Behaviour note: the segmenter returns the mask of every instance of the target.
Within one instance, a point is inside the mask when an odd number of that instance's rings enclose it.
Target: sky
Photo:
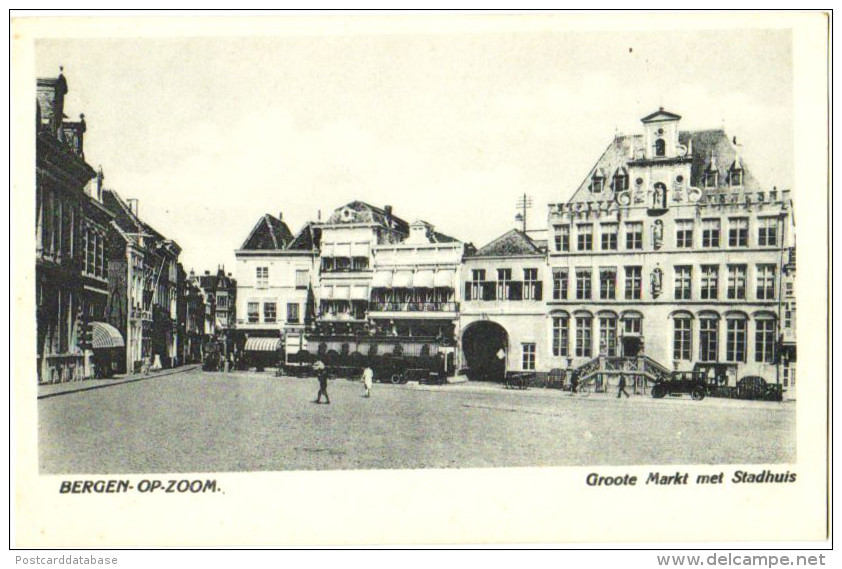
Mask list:
[[[36,41],[36,75],[56,76],[62,65],[69,88],[64,111],[73,121],[86,114],[85,156],[90,165],[104,170],[106,186],[126,198],[138,198],[141,218],[181,245],[185,269],[235,271],[235,253],[263,213],[280,214],[294,233],[306,222],[354,200],[393,206],[395,214],[410,222],[421,218],[435,225],[437,230],[480,246],[515,226],[515,202],[525,192],[535,203],[528,215],[530,230],[546,226],[546,204],[566,201],[616,134],[641,132],[640,119],[661,106],[682,116],[681,130],[723,128],[741,143],[745,164],[763,186],[793,187],[793,76],[790,32],[756,30],[615,32],[532,31],[465,33],[362,33],[244,37],[49,39]]]

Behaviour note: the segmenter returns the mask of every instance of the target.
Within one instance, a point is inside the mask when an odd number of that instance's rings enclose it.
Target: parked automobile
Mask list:
[[[767,383],[765,379],[759,376],[743,376],[737,384],[737,398],[742,399],[748,399],[772,401],[782,401],[782,387],[779,385]]]
[[[689,394],[693,400],[702,400],[707,395],[708,387],[704,374],[697,371],[676,371],[671,373],[670,379],[658,383],[652,387],[651,392],[653,398],[659,399],[669,395],[674,395]]]

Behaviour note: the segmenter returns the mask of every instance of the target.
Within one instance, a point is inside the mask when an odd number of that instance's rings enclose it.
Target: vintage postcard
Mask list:
[[[13,436],[14,545],[20,547],[222,546],[823,540],[828,533],[828,17],[821,13],[284,14],[257,16],[17,17],[12,22]]]

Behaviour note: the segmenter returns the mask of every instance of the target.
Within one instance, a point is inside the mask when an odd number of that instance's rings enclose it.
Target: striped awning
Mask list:
[[[125,346],[122,336],[116,328],[109,324],[101,322],[92,322],[92,347],[95,349],[120,348]]]
[[[368,287],[361,285],[354,285],[351,290],[351,294],[350,298],[353,300],[368,300]]]
[[[281,348],[281,338],[252,337],[247,339],[244,347],[244,351],[272,352],[277,351]]]
[[[434,281],[434,286],[437,288],[454,288],[455,275],[453,271],[441,270],[435,274]]]
[[[352,243],[350,247],[350,252],[352,257],[368,257],[370,253],[370,247],[369,243],[365,242],[366,243]]]
[[[434,284],[434,274],[432,270],[418,270],[413,277],[413,288],[433,288]]]
[[[374,288],[387,288],[391,286],[392,282],[393,273],[390,271],[383,271],[377,270],[373,277],[371,286]]]
[[[393,276],[392,287],[395,288],[411,288],[412,284],[412,271],[399,271]]]

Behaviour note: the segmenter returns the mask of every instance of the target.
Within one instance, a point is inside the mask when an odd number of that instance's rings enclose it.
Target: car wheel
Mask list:
[[[705,393],[703,389],[699,387],[695,387],[691,392],[691,396],[693,400],[699,401],[705,398]]]
[[[665,397],[666,393],[666,388],[660,385],[657,385],[652,388],[651,393],[653,398],[660,399]]]
[[[394,384],[398,384],[402,383],[402,379],[401,374],[397,373],[396,373],[391,376],[391,383]]]

